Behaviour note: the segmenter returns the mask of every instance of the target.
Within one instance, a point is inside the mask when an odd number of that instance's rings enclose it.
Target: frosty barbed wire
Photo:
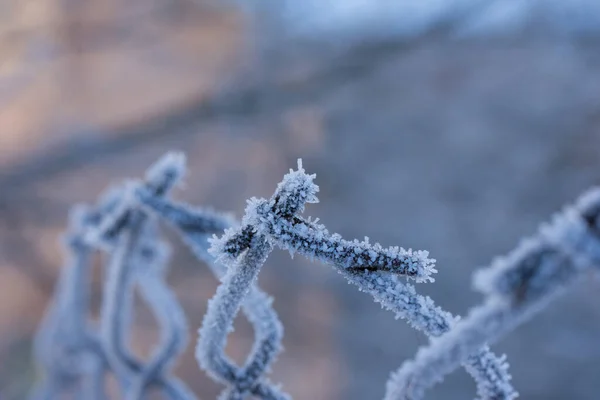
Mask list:
[[[496,259],[489,268],[476,272],[473,285],[486,296],[484,303],[472,309],[470,313],[449,332],[418,351],[415,359],[404,364],[393,376],[394,386],[388,388],[387,399],[397,398],[394,392],[409,393],[408,382],[420,394],[453,370],[480,346],[486,342],[491,343],[547,307],[549,303],[580,279],[585,272],[596,270],[600,262],[600,189],[594,189],[581,196],[574,206],[568,207],[549,224],[542,225],[536,236],[523,240],[519,246],[504,258]]]

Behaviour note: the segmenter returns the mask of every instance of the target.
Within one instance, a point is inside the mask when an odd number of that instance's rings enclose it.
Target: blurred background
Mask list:
[[[589,0],[328,0],[239,0],[0,0],[0,392],[3,399],[24,399],[37,374],[31,358],[31,341],[64,262],[58,241],[72,203],[93,201],[105,186],[139,174],[167,150],[185,150],[191,164],[186,186],[176,197],[189,202],[242,213],[246,197],[270,195],[285,172],[302,156],[307,171],[317,173],[321,202],[306,211],[346,238],[369,236],[373,242],[429,250],[438,263],[436,283],[417,287],[447,310],[462,315],[482,298],[470,288],[472,271],[513,248],[519,239],[600,178],[600,2]],[[276,250],[263,270],[259,283],[276,298],[274,305],[286,326],[285,349],[272,374],[297,400],[361,400],[382,398],[389,373],[426,343],[425,337],[389,314],[327,267]],[[523,399],[597,399],[600,392],[600,316],[598,279],[592,277],[494,346],[496,353],[507,353],[515,383]],[[208,270],[171,236],[177,249],[169,279],[188,313],[192,340],[217,283]],[[221,388],[205,377],[194,361],[192,344],[176,371],[204,399],[215,398]],[[463,370],[453,373],[426,398],[445,400],[474,398],[475,386]],[[141,307],[136,317],[133,348],[146,355],[157,339],[151,315]],[[252,342],[252,331],[242,318],[228,345],[233,358],[242,361]],[[100,271],[94,280],[96,313],[101,282]]]

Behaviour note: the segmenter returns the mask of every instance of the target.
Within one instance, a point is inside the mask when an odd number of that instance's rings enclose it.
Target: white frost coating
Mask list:
[[[476,350],[484,348],[489,339],[488,335],[501,325],[503,314],[494,308],[487,308],[482,315],[477,312],[468,315],[466,319],[476,319],[478,324],[470,327],[474,329],[460,329],[465,325],[459,321],[453,328],[443,335],[437,338],[432,338],[429,347],[420,348],[414,361],[405,362],[398,371],[392,374],[387,384],[386,394],[383,400],[398,400],[419,399],[424,397],[426,389],[434,384],[442,381],[444,374],[449,373],[467,360]],[[506,366],[503,359],[496,359],[496,365],[500,362],[501,367],[494,366],[494,371],[485,371],[487,377],[494,376],[496,371],[502,372]],[[513,398],[517,395],[511,387],[507,387],[506,393],[501,397],[495,398]],[[445,344],[453,338],[457,339],[454,347],[450,348]],[[506,382],[505,378],[499,375],[500,381],[495,384],[503,386]],[[480,395],[485,395],[489,393],[480,388],[478,390]],[[486,356],[480,362],[485,366]],[[436,352],[427,351],[435,347]],[[437,358],[441,353],[445,356]],[[494,392],[499,391],[495,387]],[[482,397],[493,399],[494,397]],[[467,372],[471,372],[469,367]]]
[[[67,258],[67,264],[63,269],[56,287],[54,300],[44,317],[34,343],[34,354],[38,363],[42,366],[44,373],[43,379],[37,384],[32,393],[31,399],[55,398],[61,396],[61,392],[77,379],[85,379],[85,371],[78,371],[78,364],[84,355],[92,359],[98,359],[98,355],[90,344],[92,338],[90,330],[87,324],[87,310],[89,299],[90,249],[81,241],[80,236],[86,225],[90,210],[78,205],[74,206],[70,214],[70,221],[68,231],[62,238],[62,242]],[[103,388],[98,388],[99,392],[90,393],[91,397],[105,394]]]
[[[193,207],[189,205],[181,203],[176,203],[156,195],[149,190],[143,187],[134,188],[133,195],[147,211],[154,213],[159,216],[177,229],[180,233],[201,235],[205,236],[223,232],[227,228],[238,225],[231,214],[222,213],[218,213],[210,209],[204,209]],[[201,247],[208,248],[205,242]]]
[[[155,314],[159,324],[161,336],[160,342],[156,347],[152,358],[144,367],[143,371],[135,377],[128,391],[126,398],[132,400],[142,399],[146,389],[158,376],[169,374],[172,363],[185,350],[187,343],[187,323],[184,312],[174,294],[166,283],[165,277],[170,251],[168,245],[159,239],[156,221],[149,221],[146,225],[146,229],[136,250],[136,264],[132,267],[135,271],[141,295],[150,308]],[[182,397],[192,399],[193,395],[183,392]]]
[[[150,191],[158,196],[163,196],[172,190],[177,184],[181,182],[185,174],[186,168],[186,158],[184,154],[180,152],[170,152],[163,156],[155,163],[149,167],[145,175],[145,185]]]
[[[264,237],[258,235],[253,238],[248,250],[239,257],[234,263],[230,264],[214,297],[209,301],[208,309],[199,332],[199,338],[196,349],[196,356],[201,367],[208,372],[211,377],[223,383],[234,385],[233,391],[243,393],[247,391],[258,392],[260,388],[254,388],[260,384],[258,380],[268,366],[267,362],[272,356],[267,353],[264,360],[256,357],[240,372],[224,353],[227,335],[232,329],[233,321],[244,299],[252,289],[257,276],[261,268],[272,249],[272,247]],[[287,395],[281,393],[275,398],[282,399],[288,399]],[[276,346],[270,353],[276,354],[280,349]],[[267,331],[273,329],[265,327],[256,332]],[[273,332],[277,337],[282,335],[277,332]],[[259,321],[250,321],[255,324]]]
[[[350,282],[358,286],[359,290],[367,292],[384,307],[395,312],[397,317],[406,318],[410,325],[430,336],[438,336],[449,330],[454,324],[454,317],[435,305],[432,299],[417,294],[413,286],[400,282],[400,275],[422,281],[432,281],[431,274],[436,272],[434,266],[435,260],[428,259],[428,252],[407,250],[395,247],[385,249],[379,244],[371,245],[367,237],[364,242],[343,240],[338,234],[331,235],[323,225],[309,219],[305,220],[298,216],[307,201],[316,202],[317,187],[313,182],[315,175],[306,175],[299,161],[299,169],[286,175],[270,200],[253,198],[249,200],[241,229],[227,229],[222,237],[212,239],[211,252],[220,260],[228,262],[249,249],[254,238],[265,236],[275,245],[293,254],[297,252],[311,259],[330,264]],[[476,380],[479,394],[484,395],[483,399],[511,399],[517,395],[512,388],[504,359],[496,357],[488,348],[484,348],[471,359],[467,369]]]
[[[438,307],[430,297],[419,295],[412,285],[401,282],[400,277],[384,272],[357,271],[351,272],[341,268],[337,268],[338,272],[344,276],[349,282],[357,286],[360,291],[368,293],[385,308],[395,313],[397,318],[405,319],[414,328],[423,332],[428,336],[438,336],[450,329],[455,319],[452,314]]]
[[[522,241],[518,247],[504,258],[495,259],[490,267],[475,274],[473,285],[487,296],[485,302],[471,311],[468,316],[457,323],[449,332],[434,340],[427,346],[419,350],[414,361],[406,362],[389,380],[386,400],[419,398],[427,389],[468,359],[482,345],[493,342],[546,307],[550,302],[581,277],[582,273],[599,266],[600,236],[598,230],[598,222],[600,218],[600,190],[594,189],[581,197],[574,206],[568,207],[548,224],[542,225],[537,236]]]
[[[100,196],[98,203],[92,208],[77,206],[72,209],[69,229],[63,240],[69,257],[69,266],[64,269],[56,289],[54,300],[40,328],[35,345],[35,356],[46,372],[44,378],[32,391],[32,398],[52,400],[68,392],[79,398],[105,400],[105,375],[110,372],[115,376],[127,398],[136,399],[145,397],[148,385],[162,390],[165,398],[173,400],[190,400],[196,398],[179,379],[168,376],[168,368],[174,358],[179,355],[185,344],[187,330],[182,310],[166,284],[160,262],[166,262],[164,247],[158,242],[152,223],[147,217],[133,194],[133,189],[142,189],[156,197],[166,195],[182,176],[184,169],[184,157],[179,154],[169,154],[149,169],[144,182],[131,182],[110,188]],[[139,285],[143,297],[157,316],[161,330],[161,341],[149,363],[136,359],[126,345],[130,319],[132,290],[135,284]],[[111,264],[105,281],[99,332],[88,326],[90,255],[93,250],[111,251]]]
[[[480,399],[513,399],[519,397],[517,393],[510,382],[511,376],[509,372],[509,365],[506,359],[506,354],[498,357],[491,352],[489,346],[485,345],[475,354],[469,357],[463,365],[468,373],[475,378],[477,385],[477,393]]]
[[[309,220],[305,221],[297,215],[304,210],[306,203],[318,203],[316,195],[319,189],[313,181],[316,175],[306,174],[299,159],[297,171],[291,170],[278,185],[276,190],[270,200],[251,198],[248,202],[242,224],[242,230],[227,230],[224,236],[213,243],[213,254],[219,259],[235,258],[246,249],[251,238],[256,232],[266,235],[293,253],[299,253],[304,256],[347,269],[382,270],[412,278],[419,282],[433,281],[432,274],[436,272],[434,259],[428,259],[428,251],[414,251],[396,247],[384,248],[378,243],[372,245],[366,240],[361,242],[344,240],[339,234],[330,234],[324,226]]]
[[[129,181],[124,184],[119,193],[115,193],[115,197],[108,200],[112,202],[105,206],[106,212],[97,216],[97,220],[95,224],[90,226],[83,234],[83,240],[89,245],[99,249],[109,251],[117,245],[118,237],[122,230],[124,230],[130,222],[131,211],[134,206],[134,197],[131,195],[132,189],[135,185],[134,181]]]
[[[152,293],[145,291],[145,298],[151,308],[159,317],[167,313],[171,319],[160,319],[161,323],[168,324],[169,332],[161,332],[170,336],[157,350],[158,358],[146,366],[142,361],[136,359],[127,347],[129,328],[131,318],[133,289],[137,282],[136,264],[140,259],[139,250],[149,239],[145,237],[149,222],[146,214],[139,209],[134,193],[134,189],[141,187],[157,196],[164,196],[174,186],[183,173],[183,157],[168,154],[151,167],[143,184],[133,181],[127,182],[118,194],[109,196],[110,204],[106,213],[96,220],[96,226],[85,234],[86,242],[111,252],[106,281],[104,286],[100,320],[102,345],[111,369],[119,376],[122,392],[129,393],[143,392],[149,384],[158,386],[168,399],[179,400],[195,399],[194,395],[176,378],[166,377],[163,370],[170,357],[177,355],[177,350],[185,338],[181,333],[181,324],[185,321],[178,318],[177,301],[158,286],[156,280],[160,276],[155,275],[153,282],[146,279],[146,284],[154,285]],[[174,306],[176,308],[166,311],[161,307]],[[160,305],[164,300],[167,304]]]
[[[264,399],[283,399],[288,397],[267,381],[259,378],[267,372],[281,349],[281,342],[283,335],[283,328],[271,304],[272,299],[259,289],[256,285],[252,285],[241,306],[244,313],[252,325],[255,333],[255,340],[251,352],[242,368],[236,366],[225,354],[224,348],[213,349],[214,354],[220,353],[218,357],[227,370],[236,373],[228,373],[227,377],[233,379],[226,381],[230,387],[223,396],[245,396],[247,392]],[[208,236],[229,227],[238,226],[237,222],[229,215],[215,212],[211,210],[195,208],[186,204],[176,203],[153,195],[146,190],[138,189],[135,194],[144,207],[164,219],[173,226],[198,258],[205,261],[216,277],[222,279],[228,269],[222,264],[217,262],[208,252]]]
[[[373,271],[385,271],[415,279],[418,282],[430,282],[434,281],[432,274],[437,272],[434,259],[428,259],[428,251],[417,251],[396,247],[383,248],[379,243],[370,244],[368,240],[362,241],[355,241],[344,240],[339,234],[330,234],[324,225],[314,223],[297,217],[292,221],[278,217],[276,212],[271,211],[269,205],[266,201],[256,201],[250,205],[247,211],[258,228],[277,241],[279,245],[293,253],[299,253],[313,260],[316,259],[343,269]]]
[[[164,196],[175,187],[179,180],[183,178],[185,170],[185,156],[181,153],[171,152],[161,158],[147,170],[144,182],[141,184],[136,181],[127,181],[118,189],[114,188],[101,198],[105,204],[106,211],[98,224],[97,228],[86,233],[85,240],[89,243],[101,248],[110,249],[115,245],[115,241],[121,230],[129,223],[128,219],[131,215],[130,211],[134,208],[136,203],[135,190],[140,187],[155,196]]]
[[[290,172],[284,176],[282,180],[278,185],[275,192],[274,200],[278,213],[282,216],[289,216],[303,212],[306,203],[318,203],[319,201],[316,195],[319,191],[319,186],[313,183],[316,174],[307,175],[302,166],[302,160],[298,158],[298,171],[290,170]]]
[[[576,202],[574,206],[567,206],[563,211],[554,216],[551,223],[542,225],[540,231],[542,236],[550,243],[570,254],[576,263],[582,268],[587,268],[588,264],[600,265],[600,228],[598,224],[600,212],[600,189],[594,188],[584,193]]]

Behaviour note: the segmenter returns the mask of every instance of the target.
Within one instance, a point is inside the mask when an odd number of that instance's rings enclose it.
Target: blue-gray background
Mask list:
[[[482,299],[470,287],[472,271],[513,248],[522,236],[533,233],[537,225],[600,178],[600,5],[593,1],[478,1],[424,2],[371,0],[230,2],[167,0],[121,2],[48,0],[37,4],[3,1],[7,17],[2,18],[0,94],[0,391],[8,399],[21,399],[37,373],[30,357],[31,340],[63,261],[57,241],[71,203],[93,200],[107,184],[139,174],[160,155],[171,149],[186,151],[190,166],[185,189],[176,196],[190,202],[242,214],[247,197],[269,196],[282,176],[301,156],[307,171],[317,173],[321,202],[306,211],[347,238],[370,236],[371,241],[428,250],[438,262],[437,282],[417,287],[449,311],[461,315]],[[275,306],[286,326],[285,349],[272,374],[297,399],[381,399],[389,373],[426,343],[425,337],[383,310],[327,267],[276,251],[263,270],[260,282],[275,298]],[[597,277],[592,276],[493,347],[497,353],[507,353],[515,385],[525,399],[598,399],[600,395],[600,314]],[[217,284],[206,269],[174,240],[177,250],[170,279],[189,315],[192,339]],[[192,344],[176,370],[203,399],[215,398],[219,389],[196,367]],[[474,385],[463,371],[457,371],[428,395],[427,399],[454,400],[474,397]],[[151,316],[142,306],[135,320],[133,348],[146,355],[157,336]],[[250,328],[241,318],[228,348],[238,361],[253,342]],[[94,280],[98,305],[101,273]]]

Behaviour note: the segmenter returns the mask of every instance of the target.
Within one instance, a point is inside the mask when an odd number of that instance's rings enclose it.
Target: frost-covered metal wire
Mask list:
[[[164,279],[168,248],[157,238],[156,221],[145,214],[130,198],[128,186],[111,188],[93,208],[78,207],[72,214],[70,227],[64,241],[72,263],[63,270],[52,305],[49,309],[40,328],[35,347],[35,357],[44,370],[44,377],[32,393],[33,399],[58,399],[64,393],[74,393],[77,399],[106,399],[105,380],[107,372],[114,373],[126,399],[143,399],[149,386],[156,386],[170,399],[184,400],[196,398],[182,382],[170,376],[169,366],[186,346],[187,328],[183,311]],[[161,331],[161,340],[149,362],[135,359],[127,347],[127,338],[131,322],[131,299],[134,284],[139,288],[142,296],[157,317]],[[89,321],[90,259],[93,251],[101,248],[110,253],[99,327],[95,328]],[[183,156],[176,154],[169,154],[148,170],[144,186],[156,195],[165,195],[183,174]]]
[[[320,188],[313,182],[315,175],[306,174],[299,159],[297,171],[291,170],[279,184],[274,194],[269,200],[253,198],[249,200],[240,229],[228,229],[221,238],[213,240],[211,251],[218,259],[228,261],[233,260],[249,248],[255,236],[266,236],[274,244],[286,249],[292,254],[297,253],[332,265],[341,271],[353,272],[362,271],[374,271],[389,272],[395,275],[408,277],[420,282],[433,281],[432,274],[436,272],[434,267],[435,261],[427,258],[429,252],[407,250],[396,247],[384,248],[377,243],[371,246],[367,237],[364,242],[344,240],[339,234],[331,234],[317,221],[305,220],[297,215],[304,211],[305,204],[318,202],[316,194]]]
[[[399,398],[402,393],[422,393],[467,359],[483,344],[493,342],[549,305],[552,300],[579,281],[586,272],[596,270],[600,264],[600,189],[594,189],[581,196],[574,206],[568,207],[548,224],[542,225],[537,235],[522,241],[519,246],[505,257],[496,259],[491,266],[476,273],[474,279],[474,286],[486,296],[484,303],[472,309],[466,317],[454,326],[452,330],[418,351],[415,359],[406,363],[393,375],[386,399]]]
[[[283,327],[271,305],[272,299],[258,288],[254,281],[259,270],[272,248],[263,238],[261,243],[254,243],[254,251],[249,251],[229,265],[216,261],[208,252],[210,234],[238,225],[231,216],[172,202],[159,197],[140,187],[134,191],[136,197],[145,207],[160,216],[176,228],[197,257],[204,260],[215,274],[222,282],[210,303],[199,334],[197,353],[200,366],[214,379],[228,386],[220,398],[227,399],[245,398],[248,393],[263,399],[289,399],[290,397],[264,378],[281,349],[281,342],[283,335]],[[252,325],[255,332],[255,340],[250,354],[242,367],[236,366],[226,355],[224,349],[227,335],[230,331],[235,317],[240,308]]]
[[[143,181],[130,181],[106,191],[94,209],[77,208],[66,241],[75,265],[64,270],[56,291],[56,297],[40,328],[36,348],[36,358],[44,370],[44,378],[31,396],[36,399],[57,399],[62,392],[74,392],[77,398],[105,399],[105,377],[108,372],[114,373],[120,385],[123,397],[127,399],[143,399],[151,386],[160,390],[166,398],[182,400],[196,398],[183,383],[170,375],[169,367],[185,347],[187,336],[187,326],[184,313],[165,280],[169,248],[160,238],[157,223],[157,216],[171,223],[179,232],[198,258],[206,262],[217,278],[227,280],[227,266],[217,262],[208,252],[208,237],[238,223],[228,215],[219,214],[206,210],[196,211],[192,219],[177,210],[179,206],[166,200],[169,191],[182,177],[184,170],[184,157],[173,153],[164,157],[149,169]],[[289,399],[288,395],[264,378],[281,347],[283,328],[272,306],[272,299],[252,283],[243,299],[242,309],[255,330],[256,339],[247,362],[238,368],[223,352],[212,354],[222,366],[224,373],[209,373],[219,381],[230,379],[221,399],[240,399],[250,394],[263,399]],[[161,339],[150,359],[145,361],[136,358],[128,346],[133,311],[132,296],[136,287],[159,322]],[[100,319],[97,330],[84,331],[88,317],[89,259],[93,250],[101,250],[108,258]],[[84,333],[90,337],[88,341],[83,340]]]
[[[117,374],[122,392],[127,399],[143,398],[146,387],[157,386],[167,398],[181,400],[196,398],[183,382],[171,376],[168,368],[187,345],[187,326],[183,311],[164,280],[164,265],[166,261],[167,248],[156,236],[155,221],[139,208],[130,195],[130,188],[134,183],[127,183],[110,213],[106,213],[94,229],[88,231],[85,237],[88,242],[110,253],[100,318],[101,342],[111,369]],[[147,363],[138,360],[128,348],[133,304],[133,291],[136,286],[140,288],[141,296],[158,318],[162,339],[151,360]],[[168,154],[148,170],[143,185],[157,196],[166,195],[182,176],[184,171],[184,157],[179,154]]]
[[[438,336],[447,331],[455,324],[455,317],[435,305],[432,299],[417,294],[413,286],[400,282],[402,276],[419,281],[432,281],[435,260],[429,259],[427,252],[407,250],[393,247],[384,248],[378,244],[371,245],[367,237],[364,242],[343,240],[339,234],[330,234],[323,225],[299,216],[307,203],[317,202],[318,186],[313,183],[315,175],[306,174],[299,160],[298,171],[291,170],[283,179],[271,199],[250,199],[241,225],[227,229],[222,237],[212,239],[211,253],[220,261],[230,266],[228,277],[221,286],[212,302],[202,327],[197,352],[200,362],[219,376],[231,378],[232,373],[222,358],[225,337],[239,307],[240,299],[255,278],[266,254],[275,246],[330,264],[362,291],[368,292],[385,307],[395,312],[398,317],[406,318],[411,325],[431,336]],[[486,346],[482,346],[480,351],[466,362],[467,371],[476,379],[480,396],[484,399],[511,399],[517,396],[510,383],[510,378],[504,358],[496,357]],[[214,225],[214,217],[201,210],[195,210],[185,205],[165,202],[139,192],[138,196],[146,205],[173,222],[183,230],[194,231],[192,220],[201,225]]]
[[[89,284],[91,265],[91,248],[82,241],[81,237],[86,225],[92,222],[94,215],[92,211],[82,206],[76,206],[71,213],[69,227],[62,241],[67,257],[67,261],[55,290],[55,298],[45,314],[34,344],[34,354],[44,374],[30,395],[32,399],[52,399],[60,397],[64,393],[80,390],[80,382],[84,380],[90,382],[98,381],[106,366],[104,356],[95,333],[87,320],[87,311],[89,303]],[[103,392],[99,390],[90,394],[90,398],[104,398]],[[86,371],[81,365],[89,365],[90,369]]]
[[[364,242],[343,240],[339,234],[330,234],[325,226],[299,216],[307,202],[317,202],[318,186],[313,182],[315,175],[306,174],[299,159],[297,172],[292,170],[284,178],[270,200],[253,199],[249,202],[244,219],[245,225],[239,233],[229,232],[219,241],[215,241],[214,251],[218,254],[234,256],[240,252],[256,232],[267,236],[274,245],[287,250],[292,254],[297,253],[330,264],[351,283],[374,297],[382,306],[395,312],[397,317],[404,318],[415,328],[434,338],[451,329],[456,319],[449,313],[436,306],[431,298],[417,294],[413,286],[402,282],[401,277],[413,279],[419,282],[433,281],[435,260],[428,258],[428,252],[391,248],[385,249],[377,243],[371,246],[367,237]],[[517,396],[510,383],[510,378],[504,358],[498,358],[482,343],[481,350],[466,362],[466,369],[476,380],[479,395],[484,399],[511,399]]]
[[[226,386],[219,398],[232,400],[253,397],[272,400],[287,400],[291,397],[266,378],[281,348],[283,329],[269,297],[256,284],[257,277],[270,252],[277,247],[330,265],[350,282],[431,338],[430,344],[418,351],[416,358],[403,364],[388,380],[385,400],[420,400],[427,389],[461,364],[476,380],[479,398],[487,400],[513,399],[518,396],[511,385],[506,360],[493,354],[487,346],[540,310],[587,271],[595,270],[600,263],[600,189],[593,189],[543,227],[535,237],[526,240],[506,257],[493,262],[492,266],[476,274],[473,285],[487,297],[462,320],[437,306],[430,297],[420,295],[403,278],[421,282],[432,282],[436,262],[426,252],[371,244],[368,239],[350,241],[330,232],[316,220],[301,216],[307,203],[317,203],[318,186],[314,182],[315,175],[306,174],[299,160],[298,169],[285,175],[270,199],[249,199],[243,219],[239,223],[229,215],[172,201],[167,196],[185,172],[183,155],[169,154],[149,169],[144,180],[131,181],[107,191],[95,205],[74,207],[63,243],[69,259],[57,285],[54,299],[37,334],[34,353],[44,375],[32,392],[32,399],[57,399],[66,394],[85,399],[106,400],[105,381],[107,374],[114,374],[125,399],[136,400],[145,398],[150,388],[160,390],[166,399],[191,400],[196,396],[170,372],[173,363],[187,346],[187,324],[182,308],[165,280],[170,249],[160,236],[159,218],[174,227],[199,260],[204,260],[221,283],[210,302],[199,333],[196,354],[200,365],[210,377]],[[148,360],[137,359],[129,347],[133,308],[133,293],[136,289],[155,315],[160,329],[160,340]],[[243,365],[238,366],[225,354],[225,345],[236,315],[241,309],[256,331],[252,350]],[[100,321],[89,321],[91,259],[97,249],[107,255]]]

